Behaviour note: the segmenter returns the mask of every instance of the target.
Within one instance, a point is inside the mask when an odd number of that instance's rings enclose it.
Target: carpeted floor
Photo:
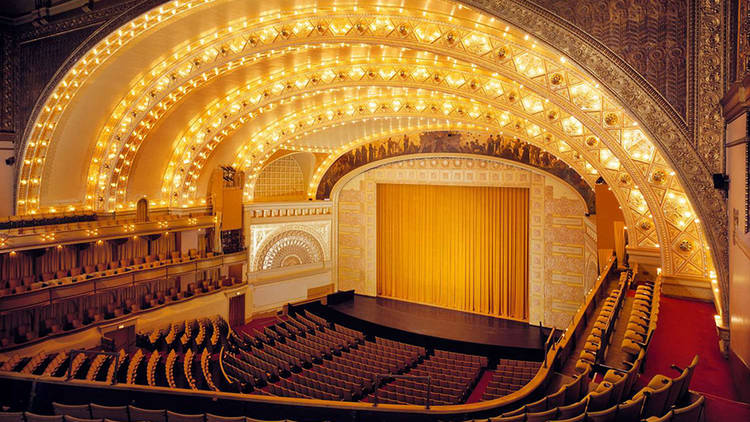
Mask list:
[[[494,371],[492,370],[485,370],[480,379],[477,383],[469,397],[466,401],[466,403],[474,403],[478,402],[482,400],[482,396],[492,378]]]
[[[689,364],[695,354],[699,354],[699,362],[691,382],[691,389],[703,393],[706,397],[706,406],[707,422],[750,421],[750,405],[738,401],[738,395],[734,388],[728,361],[721,356],[718,346],[718,337],[714,321],[715,307],[709,303],[671,298],[662,296],[657,328],[644,367],[644,372],[640,378],[640,383],[647,383],[655,374],[664,374],[673,377],[679,374],[670,368],[671,363],[683,367]]]

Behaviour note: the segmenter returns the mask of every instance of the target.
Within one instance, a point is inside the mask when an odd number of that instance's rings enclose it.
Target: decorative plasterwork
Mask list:
[[[282,257],[284,248],[291,247],[290,251],[300,248],[307,250],[309,257],[320,257],[324,261],[329,261],[331,252],[330,240],[331,220],[313,221],[286,223],[256,224],[251,225],[249,238],[250,244],[249,259],[250,267],[255,271],[266,269],[267,265],[272,265],[275,257]],[[270,251],[274,253],[269,256]]]
[[[525,1],[466,0],[464,1],[531,33],[537,39],[554,46],[568,58],[592,74],[606,89],[602,95],[612,95],[614,101],[627,105],[627,112],[619,115],[622,121],[632,113],[644,129],[644,136],[651,138],[667,154],[663,164],[666,168],[676,165],[682,185],[686,187],[694,205],[709,229],[708,234],[720,265],[718,269],[724,291],[721,295],[726,295],[726,237],[725,204],[722,197],[711,186],[710,170],[694,147],[687,141],[690,137],[677,115],[659,95],[617,57],[593,39],[564,21]],[[170,3],[152,14],[138,17],[119,31],[114,32],[87,56],[71,66],[69,72],[52,92],[45,107],[40,108],[26,142],[25,154],[19,177],[17,209],[22,213],[38,212],[39,206],[38,188],[50,141],[67,100],[74,94],[83,80],[120,48],[146,31],[177,18],[191,8],[197,9],[212,7],[211,1],[197,2],[186,1]],[[481,31],[471,34],[472,29],[456,29],[423,43],[424,39],[429,39],[431,32],[423,32],[428,38],[418,39],[411,34],[411,21],[403,32],[400,25],[386,24],[387,33],[353,37],[352,42],[378,43],[401,47],[420,45],[419,49],[444,52],[448,56],[490,69],[502,70],[491,55],[481,57],[481,42],[478,56],[468,43],[472,38],[481,41],[482,33],[496,31],[497,24],[484,26]],[[530,72],[516,72],[512,78],[540,93],[550,78],[540,78],[535,66],[526,67]],[[615,147],[617,140],[611,141],[605,132],[600,137],[611,148],[635,182],[643,186],[648,179],[638,180],[636,166],[626,160],[627,154]],[[116,160],[129,161],[125,153],[135,152],[132,144],[122,139],[106,152]],[[596,118],[582,114],[579,105],[568,109],[589,129],[599,125]],[[324,43],[329,39],[337,43],[342,39],[329,28],[324,26],[322,31],[315,29],[319,34],[314,44]],[[517,46],[510,49],[513,53],[533,60],[536,55]],[[645,199],[654,212],[658,212],[657,199],[646,194]],[[576,73],[575,66],[558,64],[566,74]],[[281,41],[274,48],[299,45],[298,41]],[[142,103],[126,98],[122,104],[139,107]],[[170,79],[168,72],[146,86],[150,90],[165,76]],[[228,62],[223,60],[206,69],[218,70]],[[709,19],[713,9],[709,7],[699,11]],[[273,32],[273,40],[283,35],[283,28]],[[672,270],[673,262],[667,258],[665,265],[668,271]],[[607,123],[607,114],[598,117],[598,122]],[[221,51],[220,45],[211,45],[213,51]],[[661,232],[665,232],[670,228],[664,223]],[[489,43],[493,54],[497,45]],[[566,105],[560,101],[559,106],[565,110]],[[700,229],[696,229],[696,236],[701,237]],[[145,127],[154,124],[141,121]],[[349,25],[344,35],[354,28]],[[112,113],[121,118],[125,113]],[[709,260],[703,268],[712,266]],[[512,66],[520,66],[514,59]],[[109,168],[114,173],[118,166]],[[105,165],[98,161],[94,166]],[[99,148],[109,148],[103,143]],[[461,23],[459,18],[452,25]],[[582,74],[580,80],[588,80]],[[710,113],[707,118],[712,119],[714,115]]]
[[[255,254],[256,258],[254,264],[253,270],[258,271],[297,265],[303,265],[317,263],[323,261],[323,250],[316,238],[306,231],[298,230],[287,230],[273,236],[262,243],[261,249]]]

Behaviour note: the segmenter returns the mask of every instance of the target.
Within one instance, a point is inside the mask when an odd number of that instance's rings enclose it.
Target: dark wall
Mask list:
[[[682,117],[686,118],[688,35],[688,0],[531,0],[549,10],[587,32],[622,58],[660,92]]]

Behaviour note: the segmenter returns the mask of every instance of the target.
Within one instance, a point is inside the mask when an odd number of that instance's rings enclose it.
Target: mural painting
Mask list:
[[[577,172],[560,159],[536,146],[523,142],[518,139],[501,135],[489,135],[485,138],[454,132],[437,131],[431,132],[391,137],[362,145],[343,154],[329,167],[318,186],[316,198],[320,200],[328,198],[334,185],[345,175],[355,169],[370,163],[388,158],[413,154],[446,153],[456,153],[473,154],[501,158],[529,165],[557,176],[578,191],[584,199],[589,213],[595,213],[595,199],[593,189]]]

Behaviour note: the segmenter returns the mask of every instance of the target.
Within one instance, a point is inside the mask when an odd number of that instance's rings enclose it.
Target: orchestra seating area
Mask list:
[[[429,393],[429,402],[440,405],[457,404],[464,402],[470,393],[488,362],[487,357],[435,349],[434,354],[427,357],[405,374],[421,378],[396,378],[381,387],[368,399],[386,403],[427,405]],[[431,381],[429,387],[427,382],[428,376]]]

